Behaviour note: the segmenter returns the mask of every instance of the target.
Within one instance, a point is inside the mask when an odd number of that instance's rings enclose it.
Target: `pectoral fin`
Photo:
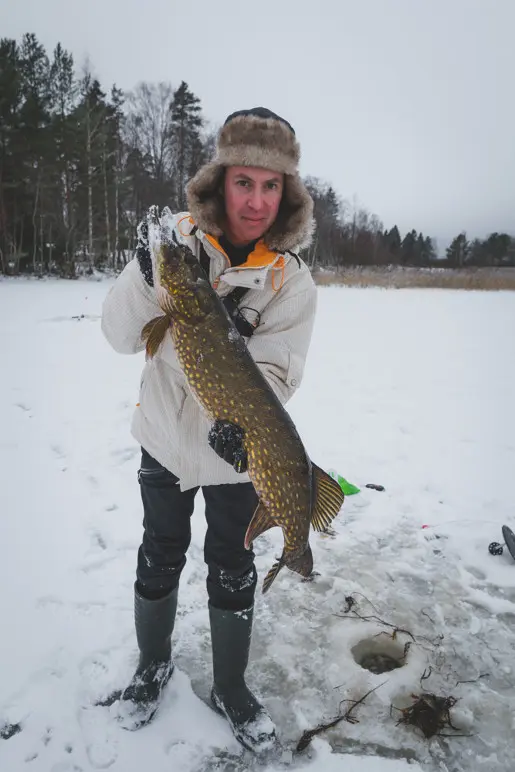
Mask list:
[[[257,507],[247,530],[244,543],[245,549],[250,549],[253,541],[260,535],[276,525],[265,505],[260,501]]]
[[[167,316],[161,316],[155,318],[146,324],[142,331],[142,340],[146,342],[146,352],[148,356],[152,358],[156,354],[158,349],[164,338],[166,333],[170,326],[170,318]]]
[[[344,495],[339,484],[324,471],[316,465],[312,464],[312,478],[314,494],[313,506],[311,520],[312,525],[315,531],[325,531],[341,509],[344,499]]]

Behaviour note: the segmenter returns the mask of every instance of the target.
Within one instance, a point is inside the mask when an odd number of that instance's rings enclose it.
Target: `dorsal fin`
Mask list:
[[[344,495],[339,484],[324,471],[315,464],[312,463],[312,467],[314,498],[311,519],[312,525],[315,531],[324,531],[330,524],[342,507],[344,500]]]

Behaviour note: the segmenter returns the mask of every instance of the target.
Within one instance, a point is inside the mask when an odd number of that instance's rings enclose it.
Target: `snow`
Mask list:
[[[316,580],[308,584],[284,570],[267,596],[257,595],[255,630],[248,681],[275,719],[285,748],[282,758],[259,762],[242,752],[225,721],[205,704],[211,684],[210,646],[203,557],[204,518],[199,494],[193,525],[193,540],[180,588],[178,617],[173,639],[176,669],[154,723],[137,733],[125,732],[115,721],[116,706],[95,708],[93,703],[128,682],[137,660],[132,614],[132,584],[142,527],[137,473],[140,452],[128,429],[137,398],[142,357],[115,355],[100,333],[101,305],[112,281],[0,280],[1,361],[0,398],[0,615],[0,725],[21,722],[23,731],[0,743],[0,768],[12,772],[83,772],[107,768],[114,772],[240,770],[323,770],[327,772],[511,771],[515,708],[515,565],[507,550],[497,558],[488,553],[489,541],[502,541],[501,525],[515,526],[512,489],[515,464],[514,347],[515,305],[512,293],[320,288],[316,328],[303,383],[288,407],[313,460],[359,486],[362,492],[347,499],[330,536],[312,535]],[[414,728],[397,724],[400,714],[389,706],[406,707],[420,689],[460,699],[450,715],[465,737],[424,739]],[[415,635],[404,666],[378,675],[361,668],[353,657],[367,648],[366,638],[384,642],[386,652],[402,654],[410,636],[379,623],[378,618]],[[378,687],[355,712],[359,724],[344,722],[315,738],[304,754],[291,754],[302,733],[323,723],[374,687]],[[281,549],[281,534],[274,529],[255,542],[260,583]],[[368,481],[385,485],[384,493],[365,488]],[[347,596],[358,604],[345,614]],[[360,620],[352,611],[377,619]]]

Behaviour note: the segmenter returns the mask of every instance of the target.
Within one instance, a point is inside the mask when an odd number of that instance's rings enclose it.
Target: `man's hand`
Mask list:
[[[228,463],[232,465],[236,472],[242,473],[247,471],[247,453],[243,446],[244,430],[237,425],[229,421],[217,419],[211,428],[208,435],[208,443],[218,455]]]

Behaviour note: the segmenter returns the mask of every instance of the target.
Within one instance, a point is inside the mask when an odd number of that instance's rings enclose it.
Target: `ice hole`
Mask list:
[[[392,671],[406,665],[406,659],[404,655],[404,646],[396,640],[384,635],[380,635],[374,637],[361,640],[350,650],[357,664],[375,674],[379,674]]]

